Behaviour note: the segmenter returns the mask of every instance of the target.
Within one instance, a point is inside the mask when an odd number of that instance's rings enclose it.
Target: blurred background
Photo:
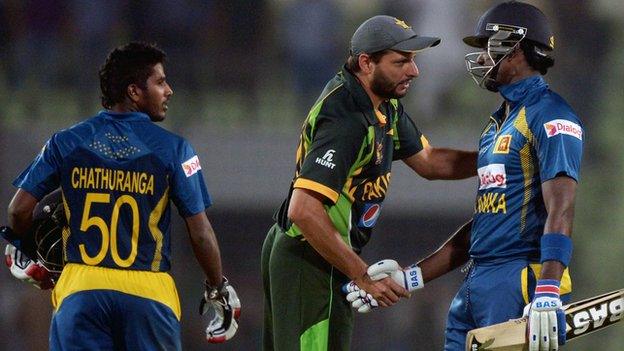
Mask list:
[[[470,50],[460,39],[472,32],[480,15],[497,1],[411,0],[229,0],[141,1],[119,0],[0,0],[0,185],[0,205],[3,215],[14,190],[10,182],[27,166],[51,134],[100,111],[98,69],[111,49],[134,39],[155,42],[168,53],[167,78],[175,91],[164,127],[190,139],[202,160],[204,174],[215,203],[208,213],[218,235],[226,273],[240,294],[243,306],[239,332],[233,341],[218,346],[206,344],[203,333],[208,321],[197,316],[197,305],[202,289],[202,275],[194,259],[180,218],[174,216],[172,273],[177,282],[183,309],[183,345],[185,350],[259,350],[261,345],[262,295],[259,262],[261,246],[275,210],[286,195],[294,171],[295,151],[301,124],[325,82],[337,72],[347,57],[350,37],[359,24],[376,13],[401,17],[420,34],[441,36],[442,44],[415,57],[421,74],[403,101],[409,114],[434,145],[474,150],[482,128],[501,98],[477,87],[466,73],[463,57]],[[585,123],[585,151],[576,208],[572,270],[575,300],[624,287],[624,202],[622,136],[624,132],[624,64],[624,2],[614,0],[527,1],[541,8],[552,21],[556,40],[556,64],[546,77],[552,88],[566,98]],[[392,256],[404,266],[413,263],[441,244],[472,213],[477,179],[453,182],[425,181],[397,162],[385,208],[375,232],[363,255],[369,263]],[[446,311],[464,275],[459,270],[430,283],[409,300],[387,309],[356,317],[353,350],[442,350]],[[0,350],[45,350],[51,311],[48,292],[41,292],[12,278],[8,270],[0,270]],[[624,325],[618,325],[570,343],[564,350],[623,350]]]

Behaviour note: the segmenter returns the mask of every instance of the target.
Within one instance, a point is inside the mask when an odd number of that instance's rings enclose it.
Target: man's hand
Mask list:
[[[524,315],[528,318],[527,331],[530,351],[557,351],[559,345],[565,344],[565,316],[562,309],[562,303],[560,299],[559,289],[560,283],[558,280],[546,279],[538,280],[533,301],[524,308]]]
[[[5,263],[9,268],[12,275],[19,280],[27,282],[42,290],[50,289],[54,287],[54,281],[52,280],[50,272],[46,269],[38,262],[32,260],[25,255],[14,246],[8,243],[5,249]]]
[[[400,297],[409,297],[408,291],[412,291],[423,287],[422,276],[418,267],[414,265],[404,271],[395,260],[386,259],[378,262],[370,266],[367,271],[367,275],[372,282],[384,282],[396,292]],[[362,313],[366,313],[379,306],[387,307],[398,301],[398,297],[389,304],[385,301],[381,301],[365,287],[367,282],[364,279],[364,283],[353,281],[343,286],[343,290],[347,295],[347,299],[358,312]]]
[[[219,287],[211,287],[205,281],[205,292],[200,302],[200,306],[199,311],[201,316],[209,310],[214,310],[214,316],[206,329],[206,337],[209,343],[222,343],[232,338],[235,334],[238,328],[238,320],[240,316],[241,308],[241,303],[233,287],[229,285],[228,281],[224,276],[222,285]]]

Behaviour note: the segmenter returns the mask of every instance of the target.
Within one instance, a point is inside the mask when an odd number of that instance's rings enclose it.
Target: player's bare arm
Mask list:
[[[383,277],[389,277],[398,284],[406,288],[410,292],[423,288],[426,282],[430,281],[451,271],[466,263],[469,258],[470,236],[472,225],[472,219],[460,227],[440,248],[421,261],[403,269],[399,266],[397,262],[391,259],[386,259],[378,262],[372,265],[368,268],[368,275],[375,279],[379,279]],[[365,313],[376,307],[375,305],[366,294],[367,291],[363,289],[354,282],[351,282],[343,288],[348,292],[347,299],[358,312]]]
[[[547,181],[542,184],[542,190],[545,204],[548,215],[546,221],[544,229],[544,233],[560,233],[571,237],[573,224],[575,196],[577,184],[574,179],[565,176],[561,176]],[[542,279],[555,279],[560,280],[565,268],[559,261],[547,261],[543,263],[542,274]]]
[[[439,277],[459,267],[467,262],[469,258],[470,236],[472,225],[472,219],[460,227],[440,248],[417,264],[422,270],[423,281],[427,282]]]
[[[211,286],[221,286],[223,278],[219,248],[215,234],[209,221],[204,211],[197,214],[186,218],[185,219],[194,254],[203,270],[207,278],[208,282]]]
[[[33,211],[38,201],[33,195],[22,189],[18,189],[11,201],[8,208],[8,221],[9,225],[15,233],[20,234],[26,232],[32,224],[32,217]]]
[[[544,225],[544,233],[541,239],[541,253],[542,271],[536,286],[533,301],[524,308],[524,315],[528,317],[527,332],[529,343],[529,350],[533,351],[546,350],[557,350],[559,345],[564,344],[566,339],[566,330],[560,294],[560,288],[561,280],[565,270],[569,263],[572,251],[571,237],[574,213],[574,201],[577,181],[567,176],[559,176],[542,183],[542,192],[547,215],[546,221]]]
[[[390,279],[386,279],[379,281],[372,281],[367,274],[368,265],[350,248],[346,245],[333,225],[323,206],[323,199],[321,195],[310,190],[296,188],[293,192],[288,212],[289,217],[301,230],[304,236],[309,243],[323,258],[350,278],[379,301],[382,306],[388,306],[397,302],[400,297],[408,297],[408,292]]]
[[[466,151],[443,148],[438,148],[429,146],[425,146],[421,151],[405,159],[404,162],[418,174],[423,177],[430,180],[439,179],[443,179],[447,180],[468,178],[476,175],[477,169],[477,151]]]

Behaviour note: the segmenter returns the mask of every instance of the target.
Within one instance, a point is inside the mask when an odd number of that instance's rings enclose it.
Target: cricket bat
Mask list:
[[[611,325],[623,319],[624,315],[624,288],[563,306],[566,320],[566,342],[575,338],[587,335]],[[529,349],[526,337],[527,318],[519,318],[506,322],[472,330],[467,334],[466,343],[466,351],[524,351]]]

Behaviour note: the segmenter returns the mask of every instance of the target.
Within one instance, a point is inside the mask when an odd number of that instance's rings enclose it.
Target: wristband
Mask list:
[[[415,264],[414,264],[409,267],[403,271],[405,284],[404,288],[411,292],[412,291],[423,288],[424,286],[424,280],[423,280],[421,268]]]
[[[561,262],[566,267],[568,266],[571,259],[572,251],[572,241],[570,237],[566,235],[558,233],[547,233],[541,236],[541,257],[540,262],[542,263],[552,260]]]
[[[537,283],[535,290],[535,296],[547,296],[555,298],[559,298],[560,294],[560,281],[553,279],[539,279]]]

